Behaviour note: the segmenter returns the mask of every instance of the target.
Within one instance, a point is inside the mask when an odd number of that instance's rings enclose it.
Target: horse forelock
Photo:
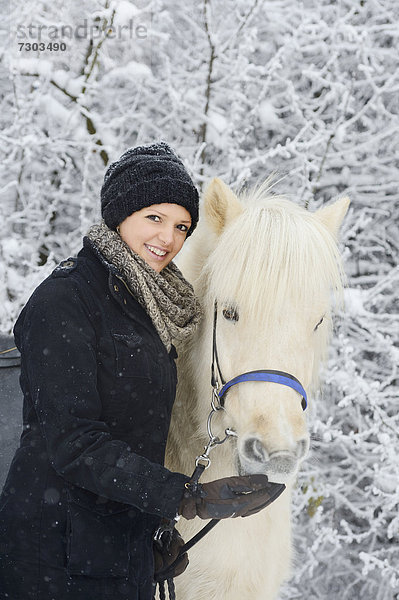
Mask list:
[[[215,247],[208,257],[202,273],[206,280],[207,296],[203,300],[211,302],[217,297],[221,302],[235,304],[254,320],[269,318],[273,319],[293,307],[304,306],[310,307],[329,299],[330,291],[338,301],[342,297],[343,271],[337,245],[332,235],[310,212],[288,200],[280,197],[260,198],[256,196],[247,198],[243,203],[244,209],[241,215],[228,225],[220,236]]]

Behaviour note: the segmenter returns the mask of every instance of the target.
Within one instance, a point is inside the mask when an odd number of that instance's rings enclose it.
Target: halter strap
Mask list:
[[[216,337],[217,317],[217,300],[215,300],[214,305],[213,335],[212,357],[211,370],[211,384],[213,388],[218,387],[218,377],[223,386],[226,382],[222,374],[220,366],[218,357]],[[215,373],[217,368],[217,374]]]
[[[229,388],[236,384],[248,381],[260,381],[277,383],[289,387],[293,389],[302,396],[301,406],[304,411],[307,407],[307,395],[305,390],[297,378],[287,372],[275,370],[257,370],[243,373],[226,382],[222,374],[219,362],[217,350],[216,332],[217,326],[217,302],[215,299],[214,308],[213,335],[212,362],[211,367],[211,384],[214,389],[218,389],[218,380],[222,384],[222,388],[217,392],[221,406],[224,406],[224,397]]]
[[[293,389],[302,396],[302,408],[304,411],[307,407],[307,395],[299,380],[292,375],[283,371],[271,370],[254,370],[256,371],[246,372],[237,376],[226,383],[223,386],[218,393],[219,399],[222,406],[224,405],[224,396],[230,387],[239,383],[250,381],[255,381],[272,382],[284,385]]]

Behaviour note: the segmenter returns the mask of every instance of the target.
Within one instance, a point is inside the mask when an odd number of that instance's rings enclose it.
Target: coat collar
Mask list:
[[[132,293],[116,267],[105,258],[91,241],[88,237],[83,237],[83,247],[79,253],[79,257],[86,258],[97,265],[99,262],[107,274],[107,284],[111,295],[120,306],[123,312],[132,319],[144,326],[152,333],[155,329],[153,324],[147,313],[137,300]]]

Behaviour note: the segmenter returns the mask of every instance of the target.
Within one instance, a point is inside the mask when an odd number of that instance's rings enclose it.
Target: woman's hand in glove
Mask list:
[[[231,517],[246,516],[254,514],[272,503],[285,489],[285,485],[269,482],[266,475],[257,474],[244,476],[233,476],[202,484],[188,482],[178,511],[185,519],[192,519],[197,516],[203,519],[219,519]]]
[[[178,556],[181,549],[184,545],[184,541],[177,530],[174,527],[172,531],[165,531],[160,540],[153,543],[154,563],[154,582],[162,581],[176,577],[184,572],[188,565],[189,561],[187,551],[180,556],[178,561],[174,564]]]

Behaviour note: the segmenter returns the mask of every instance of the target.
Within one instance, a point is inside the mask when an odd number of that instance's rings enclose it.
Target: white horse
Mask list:
[[[314,389],[320,362],[327,345],[329,331],[331,291],[340,292],[343,275],[335,238],[350,202],[346,197],[313,213],[283,198],[270,196],[262,185],[239,198],[219,179],[214,179],[207,188],[204,201],[205,216],[189,244],[180,266],[188,280],[192,282],[204,309],[204,317],[199,332],[188,346],[181,348],[178,366],[179,383],[167,448],[167,465],[171,470],[192,474],[196,455],[201,454],[208,440],[206,421],[210,410],[212,339],[215,298],[218,306],[217,345],[221,370],[227,380],[244,372],[260,369],[281,370],[294,375],[308,392]],[[190,563],[186,572],[175,580],[177,599],[184,600],[274,600],[282,583],[289,576],[291,557],[291,493],[299,465],[309,450],[309,435],[300,395],[289,387],[271,382],[250,382],[234,385],[226,394],[225,409],[216,413],[211,426],[221,438],[226,427],[234,429],[237,435],[211,451],[212,464],[200,480],[207,481],[235,474],[266,473],[271,481],[286,483],[287,489],[271,506],[251,517],[222,520],[206,537],[189,551]],[[204,525],[204,521],[180,519],[178,527],[186,541]]]

